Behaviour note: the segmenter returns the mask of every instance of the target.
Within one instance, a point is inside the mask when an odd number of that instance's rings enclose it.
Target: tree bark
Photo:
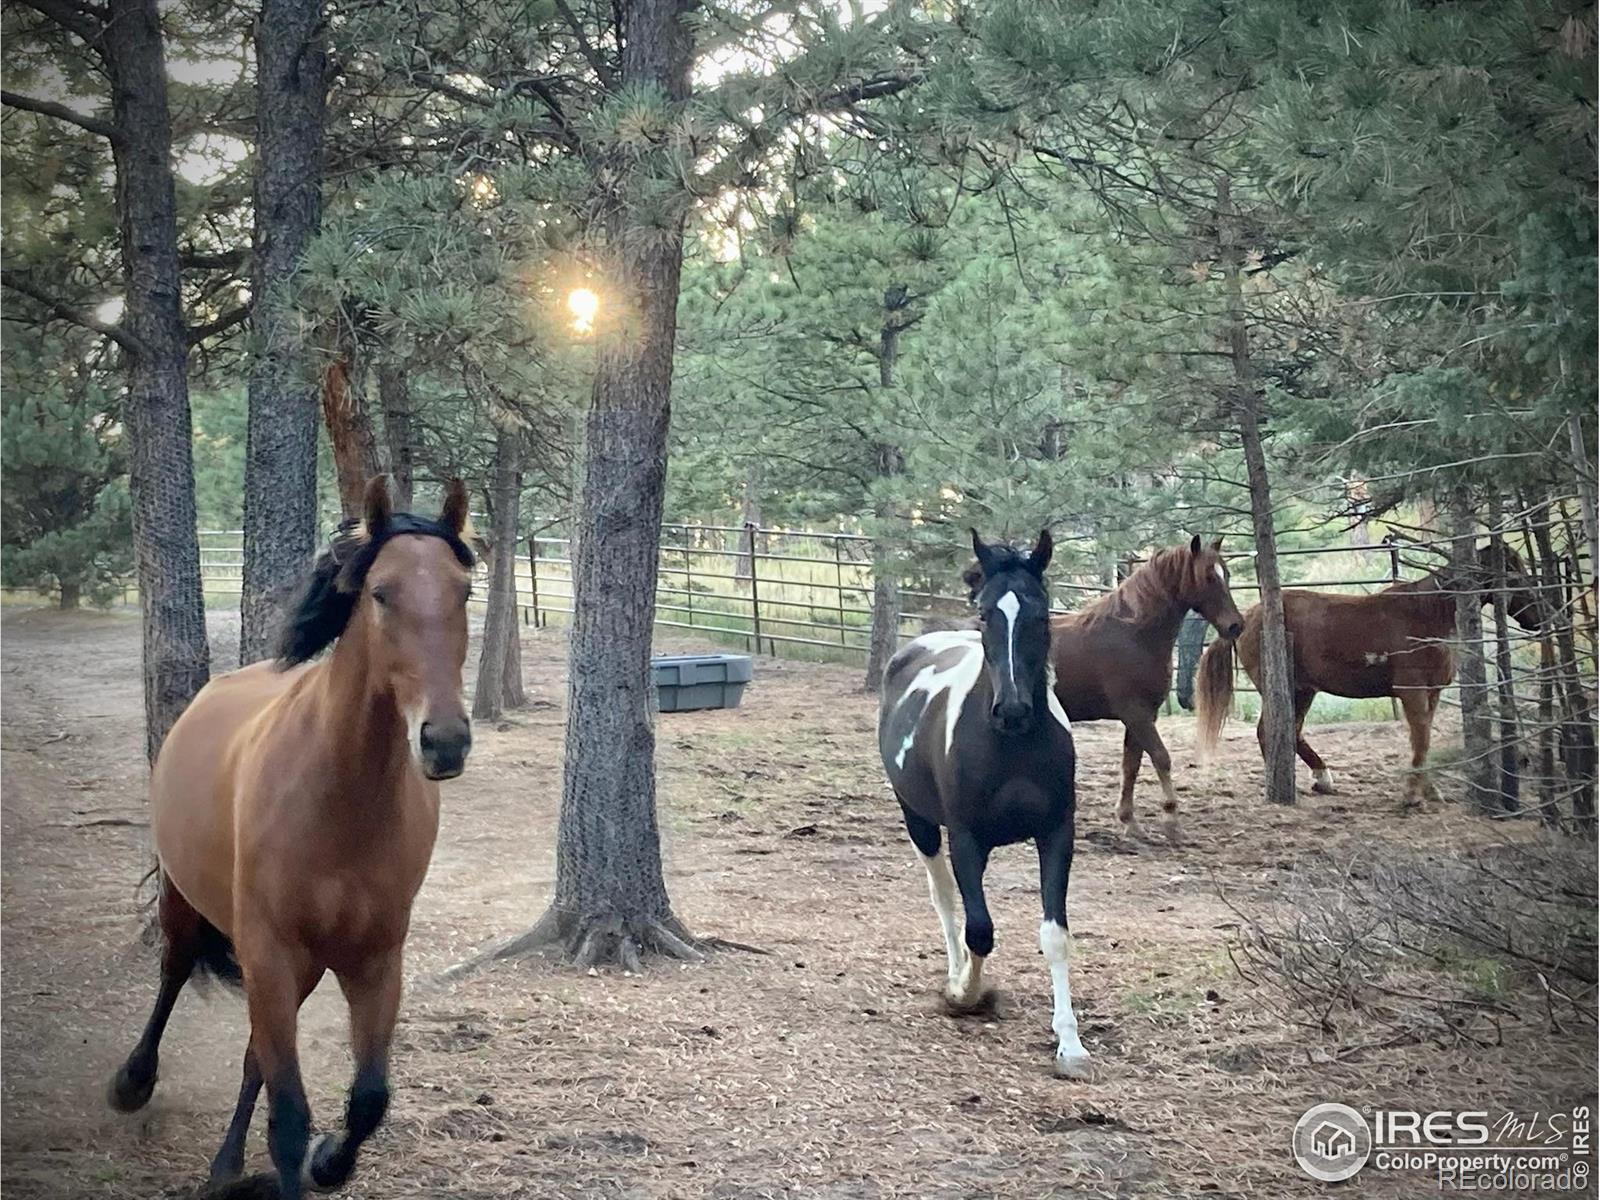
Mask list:
[[[333,460],[342,513],[346,517],[360,516],[367,480],[384,471],[362,388],[351,378],[349,355],[336,360],[325,372],[322,390],[322,408]]]
[[[1555,693],[1561,708],[1560,753],[1575,822],[1582,828],[1594,829],[1596,812],[1597,750],[1593,713],[1586,689],[1587,678],[1579,667],[1576,641],[1570,615],[1573,610],[1571,590],[1564,586],[1545,594],[1544,616],[1556,652]],[[1548,585],[1563,583],[1560,557],[1556,553],[1549,534],[1551,515],[1548,508],[1535,515],[1531,530],[1540,556],[1541,576]]]
[[[877,527],[873,541],[873,574],[874,584],[871,623],[864,683],[867,690],[875,692],[880,689],[889,663],[898,647],[901,600],[897,564],[885,533],[894,517],[892,501],[883,495],[874,509]],[[900,334],[912,323],[909,313],[909,291],[904,285],[892,285],[884,292],[883,313],[878,352],[879,387],[887,392],[895,387]],[[903,471],[903,455],[898,447],[885,443],[876,447],[876,470],[880,480],[892,479]]]
[[[415,451],[413,440],[412,402],[403,364],[391,358],[383,358],[377,368],[379,398],[383,414],[384,432],[391,479],[391,492],[396,508],[402,511],[409,511],[413,502]]]
[[[257,158],[251,316],[257,347],[249,377],[240,652],[241,665],[271,654],[286,600],[310,564],[317,543],[317,384],[292,302],[290,283],[306,247],[320,226],[327,65],[321,0],[263,0],[255,32],[257,64]]]
[[[1257,728],[1265,767],[1265,798],[1269,803],[1292,804],[1296,801],[1294,708],[1291,659],[1282,601],[1281,579],[1276,552],[1274,515],[1261,426],[1262,396],[1251,359],[1242,288],[1242,249],[1227,176],[1220,176],[1217,183],[1221,257],[1227,291],[1227,333],[1232,370],[1232,401],[1246,465],[1256,556],[1256,573],[1261,596],[1260,677],[1261,714]]]
[[[1462,716],[1464,760],[1468,797],[1479,810],[1492,814],[1500,810],[1497,782],[1497,757],[1493,743],[1488,694],[1487,670],[1483,651],[1482,594],[1472,583],[1478,572],[1475,525],[1465,496],[1457,495],[1451,503],[1455,540],[1452,551],[1456,582],[1457,668],[1456,676]]]
[[[77,610],[81,605],[81,584],[76,581],[61,581],[59,588],[59,608],[64,611]]]
[[[196,520],[191,417],[187,384],[188,333],[182,311],[170,116],[162,34],[155,0],[124,0],[103,27],[100,43],[112,90],[117,207],[125,283],[124,327],[139,347],[127,356],[128,392],[123,406],[137,575],[143,619],[143,665],[147,755],[152,762],[169,728],[210,675]]]
[[[666,227],[637,225],[622,194],[632,167],[620,159],[597,164],[595,203],[605,222],[608,299],[619,309],[599,334],[591,402],[586,418],[581,499],[576,518],[565,765],[557,847],[556,885],[550,908],[534,928],[499,952],[505,956],[545,943],[560,943],[579,965],[614,961],[632,970],[648,950],[689,958],[698,955],[671,908],[663,876],[656,808],[654,698],[650,662],[665,477],[676,318],[683,250],[683,211]],[[622,7],[622,87],[659,90],[670,104],[688,99],[693,50],[689,0],[634,0]]]
[[[492,548],[487,608],[472,710],[473,719],[497,720],[507,707],[519,707],[526,703],[518,670],[512,690],[508,660],[519,639],[516,623],[515,565],[518,511],[520,506],[521,432],[513,427],[498,430],[491,489],[492,511],[490,537]]]
[[[1503,535],[1496,533],[1490,537],[1496,588],[1492,594],[1495,639],[1496,688],[1498,705],[1496,734],[1499,753],[1497,784],[1500,806],[1507,811],[1516,811],[1520,805],[1520,757],[1521,735],[1515,698],[1512,653],[1508,617],[1508,571]]]
[[[739,580],[751,579],[754,567],[754,556],[761,552],[756,531],[762,524],[760,493],[761,464],[759,460],[752,460],[746,473],[742,491],[740,521],[741,526],[745,531],[741,536],[740,550],[735,563],[735,577]]]

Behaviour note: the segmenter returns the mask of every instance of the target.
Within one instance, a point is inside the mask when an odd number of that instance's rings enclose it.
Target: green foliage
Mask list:
[[[8,329],[3,386],[0,391],[0,468],[6,483],[0,498],[0,551],[5,587],[31,588],[58,598],[64,607],[75,607],[81,597],[108,604],[122,589],[132,569],[131,514],[115,401],[101,372],[88,359],[51,365],[39,359],[40,338]],[[80,354],[91,339],[79,336],[72,340]]]

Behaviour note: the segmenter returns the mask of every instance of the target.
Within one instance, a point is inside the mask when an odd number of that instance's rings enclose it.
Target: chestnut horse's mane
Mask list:
[[[1137,621],[1169,610],[1182,590],[1184,572],[1189,571],[1190,549],[1186,545],[1165,548],[1156,552],[1113,590],[1073,615],[1087,622],[1113,619]]]
[[[470,569],[475,561],[472,549],[444,522],[407,513],[390,514],[375,534],[353,517],[341,521],[328,547],[320,556],[286,617],[276,659],[281,670],[309,661],[338,639],[350,621],[367,574],[385,543],[398,535],[416,534],[443,539],[461,565]]]

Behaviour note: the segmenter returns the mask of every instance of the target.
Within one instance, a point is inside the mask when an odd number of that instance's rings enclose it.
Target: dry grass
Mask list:
[[[1278,898],[1304,850],[1336,855],[1390,841],[1444,852],[1504,836],[1454,805],[1405,816],[1398,811],[1403,730],[1386,722],[1330,728],[1317,736],[1348,793],[1271,811],[1255,803],[1260,771],[1250,730],[1233,728],[1216,765],[1194,766],[1187,720],[1164,721],[1187,811],[1187,846],[1120,848],[1112,834],[1120,730],[1080,726],[1080,845],[1069,904],[1077,941],[1074,995],[1098,1076],[1084,1085],[1052,1078],[1048,978],[1036,948],[1035,856],[1023,847],[998,853],[989,875],[1002,1001],[996,1016],[952,1021],[940,1011],[941,937],[873,753],[873,707],[852,670],[762,659],[741,710],[662,717],[659,754],[669,883],[680,913],[695,931],[757,944],[770,953],[719,952],[703,965],[658,965],[637,976],[579,974],[540,960],[500,964],[445,985],[443,970],[527,926],[550,891],[563,716],[563,640],[547,630],[524,642],[534,706],[481,736],[466,778],[448,789],[439,853],[417,908],[391,1118],[345,1195],[362,1198],[762,1197],[1320,1196],[1286,1153],[1292,1122],[1313,1101],[1550,1109],[1593,1097],[1593,1040],[1519,1027],[1499,1046],[1471,1049],[1415,1044],[1350,1051],[1278,1018],[1228,961],[1238,919],[1217,891],[1244,905]],[[157,1099],[135,1119],[114,1118],[99,1100],[103,1083],[133,1039],[153,991],[153,966],[134,940],[133,888],[146,852],[138,755],[137,624],[124,617],[10,612],[5,617],[4,1168],[7,1197],[184,1196],[202,1176],[232,1101],[245,1022],[236,1000],[185,996],[172,1023]],[[341,1004],[326,984],[303,1011],[301,1041],[314,1108],[327,1121],[339,1111],[347,1072]],[[1361,1194],[1415,1196],[1427,1181],[1367,1175]],[[258,1126],[251,1163],[266,1163]],[[231,631],[218,622],[219,661]]]

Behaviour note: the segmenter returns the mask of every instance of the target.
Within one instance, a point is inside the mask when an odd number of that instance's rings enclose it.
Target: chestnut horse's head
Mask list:
[[[1525,631],[1536,631],[1541,627],[1543,616],[1539,591],[1535,581],[1526,568],[1521,558],[1511,546],[1502,544],[1501,550],[1504,556],[1504,585],[1507,595],[1507,612]],[[1486,589],[1485,601],[1492,598],[1488,592],[1500,585],[1501,579],[1498,565],[1495,560],[1495,546],[1491,543],[1479,548],[1477,555],[1480,577],[1470,585]]]
[[[1221,553],[1222,539],[1218,538],[1207,546],[1197,534],[1190,541],[1179,585],[1178,599],[1209,622],[1223,638],[1236,640],[1244,629],[1243,618],[1234,601],[1229,586],[1229,572]]]
[[[459,776],[471,746],[471,729],[462,695],[462,675],[468,640],[466,606],[474,557],[467,543],[467,494],[459,479],[450,482],[442,512],[436,520],[393,511],[385,477],[379,476],[368,483],[361,522],[347,521],[318,562],[309,585],[285,628],[278,661],[285,667],[307,661],[340,637],[359,637],[372,696],[388,695],[406,722],[409,745],[424,775],[435,781]]]

